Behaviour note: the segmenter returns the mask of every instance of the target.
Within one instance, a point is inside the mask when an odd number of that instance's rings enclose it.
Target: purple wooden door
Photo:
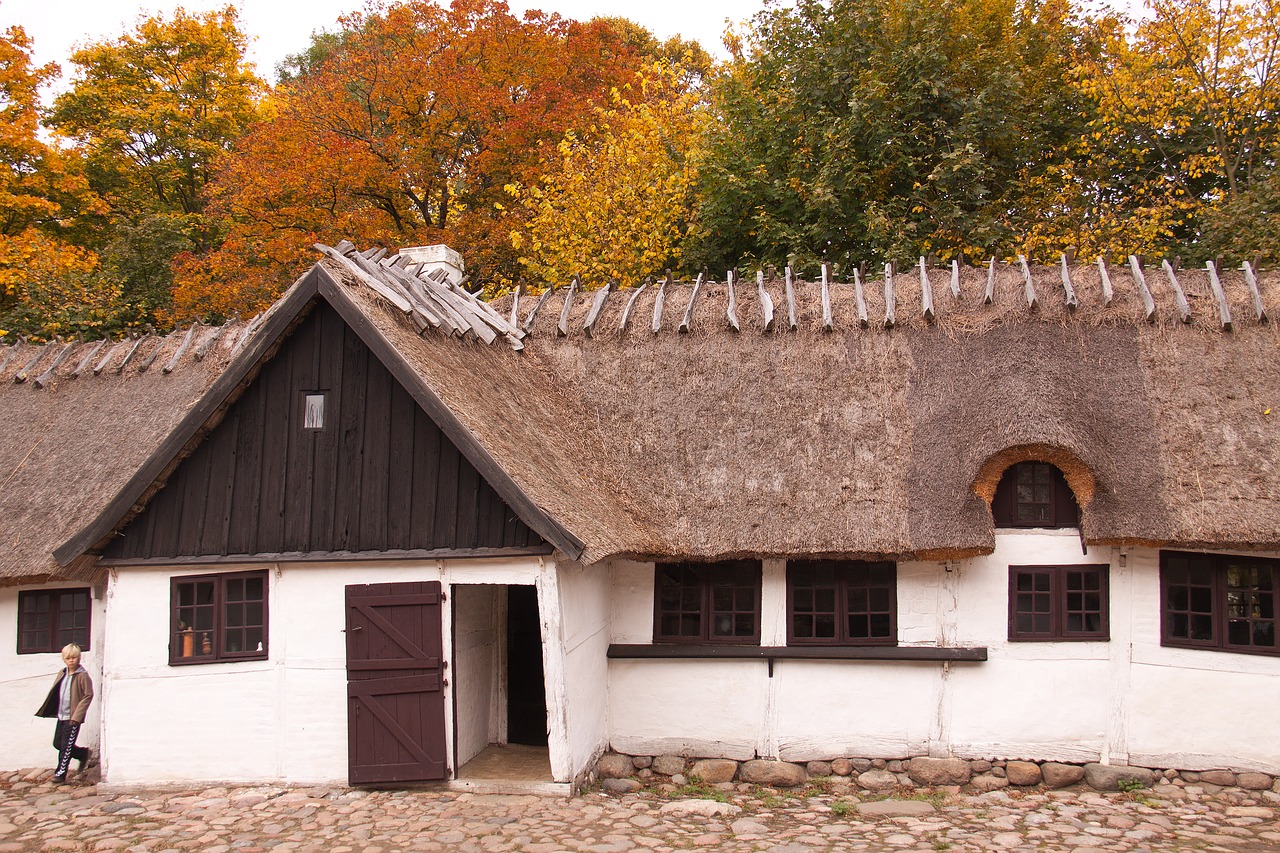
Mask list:
[[[346,586],[346,628],[348,693],[349,783],[353,785],[438,780],[447,778],[442,654],[441,589],[438,581]]]

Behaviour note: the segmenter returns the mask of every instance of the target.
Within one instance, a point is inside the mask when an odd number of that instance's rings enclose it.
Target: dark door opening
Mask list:
[[[508,587],[507,628],[507,668],[508,726],[507,738],[510,743],[545,746],[548,742],[546,705],[541,633],[536,588],[532,586],[514,585]]]

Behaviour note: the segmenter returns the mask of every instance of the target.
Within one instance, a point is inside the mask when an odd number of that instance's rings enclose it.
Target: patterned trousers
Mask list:
[[[68,720],[58,720],[55,730],[53,745],[59,752],[55,776],[63,779],[67,774],[71,760],[83,761],[87,758],[89,751],[86,747],[77,746],[76,741],[80,729],[81,723]]]

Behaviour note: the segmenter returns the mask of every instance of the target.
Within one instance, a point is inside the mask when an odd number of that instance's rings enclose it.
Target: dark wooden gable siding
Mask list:
[[[196,452],[180,464],[166,486],[105,550],[108,561],[152,560],[247,555],[452,551],[501,549],[545,552],[551,549],[520,520],[338,314],[321,299]],[[306,394],[325,393],[325,427],[317,431],[302,428]]]

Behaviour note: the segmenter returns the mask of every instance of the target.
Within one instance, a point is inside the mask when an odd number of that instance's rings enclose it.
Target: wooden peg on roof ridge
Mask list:
[[[1209,275],[1211,291],[1219,308],[1220,324],[1223,331],[1229,332],[1233,330],[1233,324],[1229,305],[1219,277],[1216,265],[1212,259],[1206,263],[1206,269]]]
[[[950,285],[953,298],[958,301],[962,298],[960,286],[960,259],[953,259],[951,267],[951,276]]]
[[[1153,322],[1155,318],[1156,308],[1153,297],[1146,283],[1141,256],[1130,255],[1129,260],[1132,276],[1139,289],[1144,306],[1145,317],[1148,322]]]
[[[693,313],[701,291],[704,280],[704,273],[700,272],[695,281],[690,299],[681,322],[678,327],[678,332],[683,334],[690,331]]]
[[[571,309],[573,299],[580,286],[581,280],[579,275],[575,274],[572,280],[564,301],[557,326],[557,337],[564,337],[568,335],[568,319]]]
[[[625,306],[620,319],[619,330],[620,334],[625,332],[634,306],[641,293],[649,286],[649,280],[641,282],[633,291]]]
[[[523,324],[520,329],[527,334],[531,334],[533,325],[540,310],[555,291],[557,287],[553,284],[546,287]]]
[[[821,292],[822,326],[824,332],[832,332],[834,328],[830,298],[829,275],[829,264],[824,261],[821,265]]]
[[[731,327],[734,332],[740,332],[740,324],[736,312],[736,296],[735,291],[736,275],[734,270],[728,270],[726,274],[727,298],[728,303],[726,313],[726,317]]]
[[[1162,259],[1162,267],[1174,293],[1180,319],[1184,323],[1190,323],[1192,319],[1190,305],[1177,277],[1175,266],[1166,259]]]
[[[1028,263],[1024,254],[1018,254],[1017,258],[1020,265],[1024,280],[1024,288],[1029,310],[1035,311],[1039,308],[1038,300]]]
[[[791,331],[796,331],[798,327],[796,312],[795,295],[794,289],[793,268],[788,264],[785,268],[785,277],[784,292],[788,308],[788,324]]]
[[[1255,273],[1256,267],[1256,256],[1253,264],[1246,260],[1242,265],[1247,286],[1250,291],[1254,306],[1256,318],[1261,323],[1267,323],[1268,319]]]
[[[595,326],[606,302],[616,283],[615,279],[610,279],[605,286],[598,291],[594,298],[590,309],[584,323],[583,330],[587,337],[593,337]]]
[[[43,389],[53,377],[57,369],[68,357],[75,343],[68,341],[63,347],[51,364],[34,380],[34,386],[38,389]]]
[[[894,291],[894,283],[893,279],[894,273],[892,262],[887,262],[884,267],[884,281],[885,315],[883,324],[885,329],[890,329],[896,324],[896,299]]]
[[[1114,297],[1114,293],[1105,259],[1101,254],[1097,259],[1097,264],[1099,269],[1104,301],[1104,307],[1110,305]]]
[[[513,295],[509,319],[511,325],[518,328],[518,310],[520,299],[525,295],[525,284],[522,279],[518,283]]]
[[[78,378],[89,366],[92,362],[94,358],[102,349],[107,344],[107,340],[104,338],[91,347],[87,353],[81,360],[76,368],[71,374],[71,378]],[[0,369],[3,369],[3,364],[0,362]]]
[[[995,266],[996,262],[994,254],[990,259],[988,266],[988,273],[986,287],[984,297],[984,304],[991,305],[994,301]]]
[[[855,302],[855,307],[860,328],[869,328],[869,323],[868,314],[865,299],[862,277],[865,266],[865,262],[853,269],[853,278]]]
[[[670,270],[668,270],[667,275],[659,286],[658,292],[655,300],[651,328],[652,334],[657,335],[660,331],[667,287],[671,279]]]
[[[935,317],[931,285],[928,274],[925,256],[920,256],[919,261],[919,268],[921,283],[922,314],[925,320],[930,323],[935,322]]]
[[[763,323],[765,332],[772,331],[774,324],[774,307],[773,302],[764,285],[765,277],[763,270],[758,270],[757,275],[757,282],[758,296],[761,306]]]
[[[1069,264],[1068,258],[1066,253],[1062,253],[1061,258],[1061,276],[1065,293],[1065,303],[1069,311],[1074,312],[1078,309],[1078,300],[1070,277]]]

